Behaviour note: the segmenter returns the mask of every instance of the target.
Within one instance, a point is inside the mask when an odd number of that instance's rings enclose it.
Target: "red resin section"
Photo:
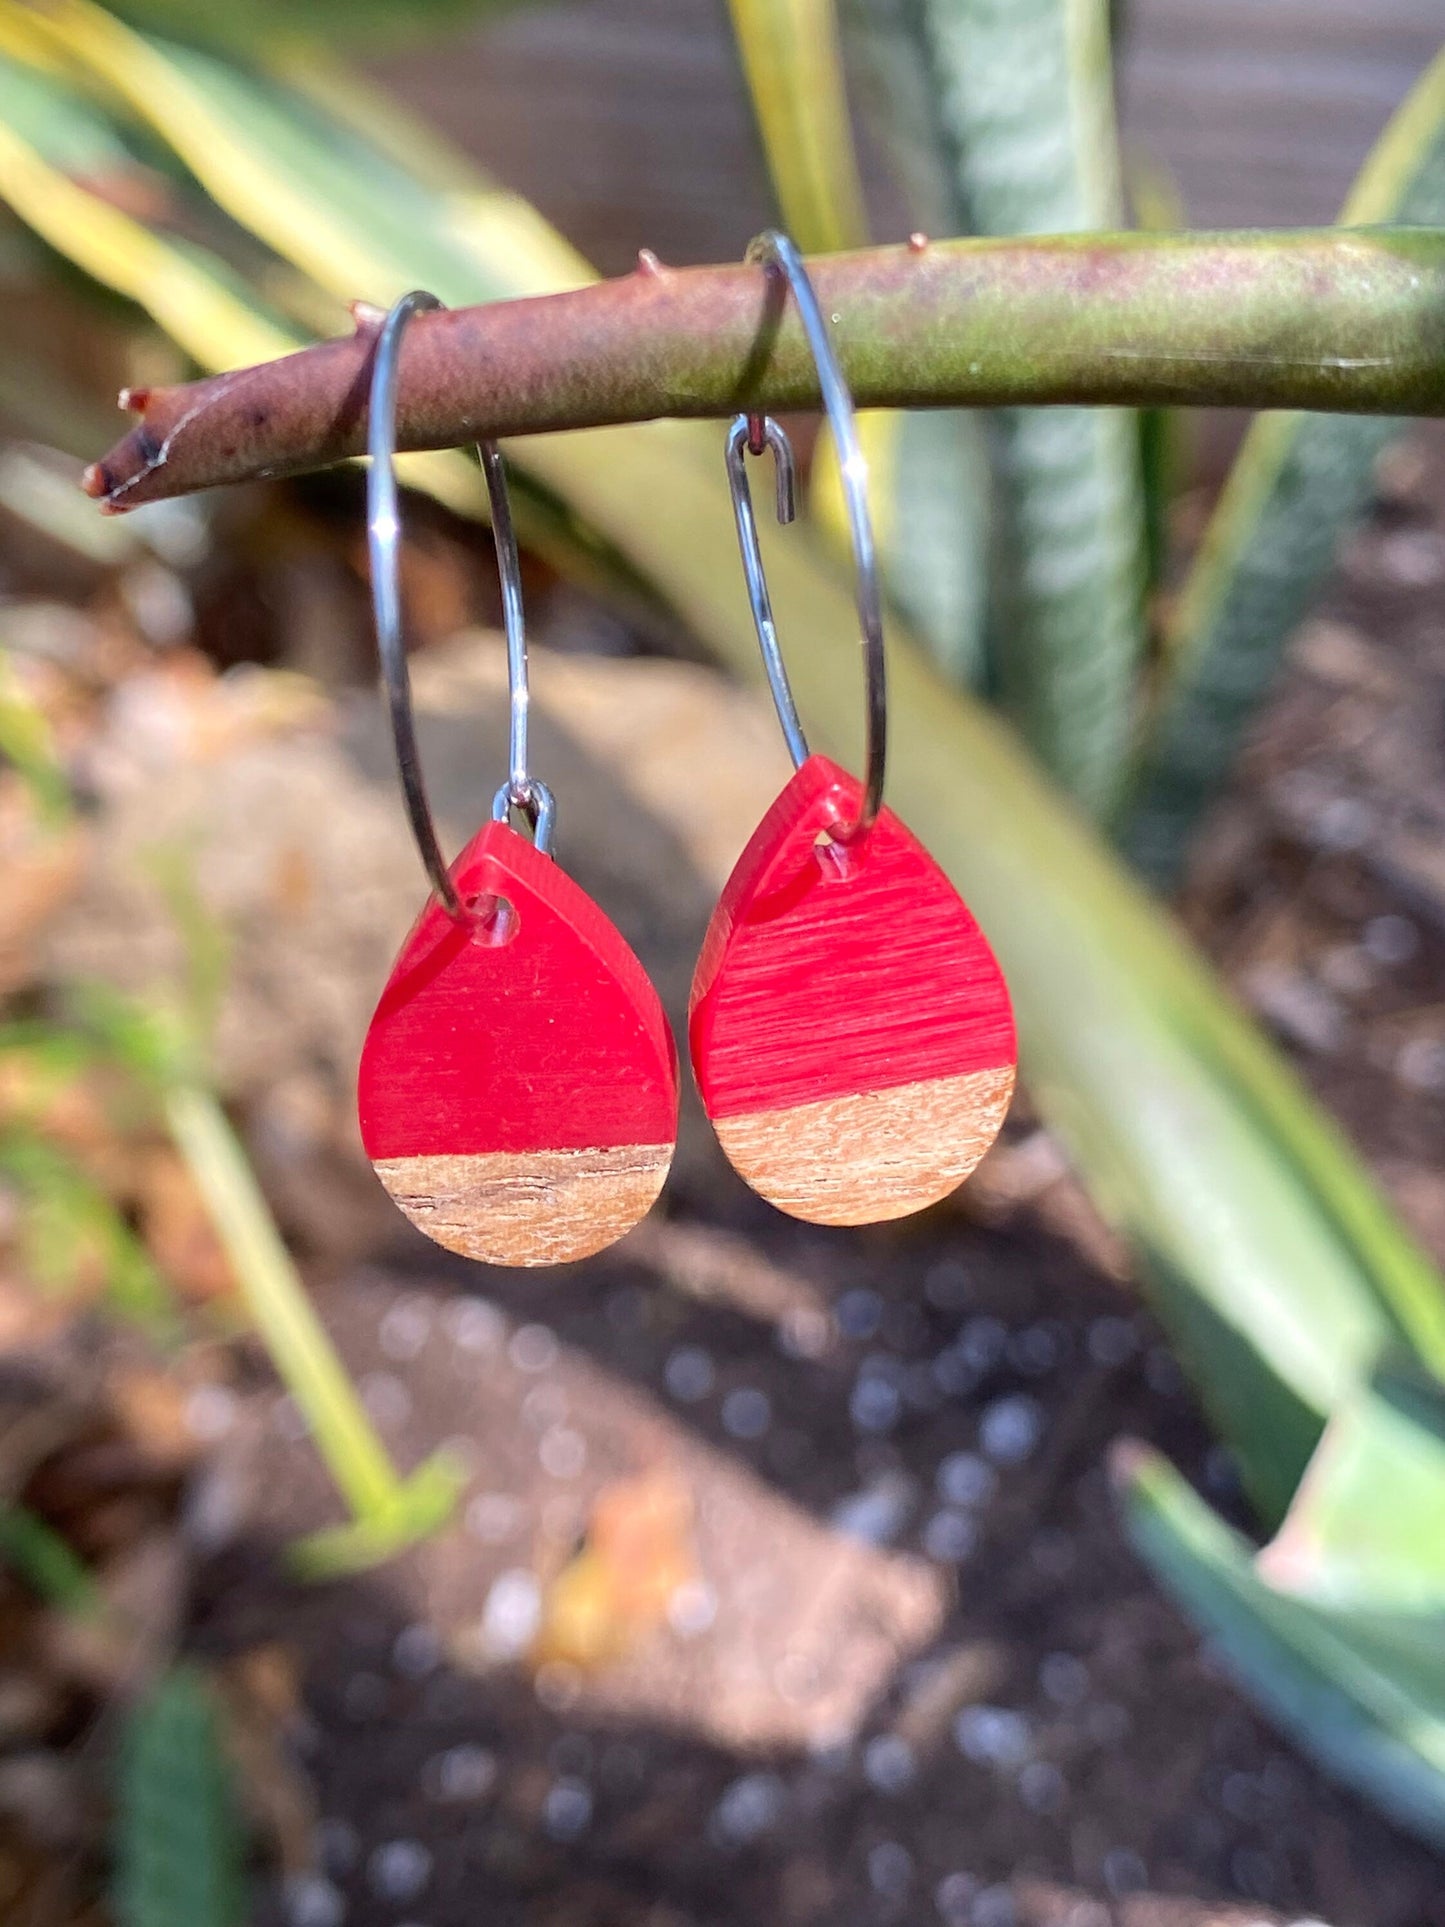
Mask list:
[[[501,944],[459,926],[432,897],[405,943],[371,1022],[360,1062],[358,1104],[363,1143],[370,1159],[662,1145],[675,1138],[678,1098],[676,1048],[659,1000],[634,953],[600,909],[557,865],[506,824],[488,823],[451,866],[452,878],[464,904],[486,894],[505,898],[515,909],[515,931]]]
[[[730,877],[711,921],[692,986],[689,1033],[697,1084],[710,1116],[724,1118],[1011,1065],[1016,1061],[1015,1027],[1007,986],[987,940],[951,882],[911,832],[886,808],[856,850],[819,847],[818,836],[855,821],[861,804],[861,785],[831,761],[815,754],[799,769],[759,825]]]

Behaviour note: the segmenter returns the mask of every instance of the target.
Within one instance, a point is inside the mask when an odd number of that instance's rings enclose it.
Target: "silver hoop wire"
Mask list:
[[[380,327],[374,352],[368,409],[367,523],[374,619],[400,780],[410,824],[429,882],[448,914],[458,921],[468,920],[440,848],[422,774],[401,618],[399,575],[400,517],[396,472],[396,395],[401,337],[413,315],[442,308],[443,304],[427,291],[413,290],[397,300]],[[487,484],[501,587],[508,660],[510,711],[509,775],[493,800],[493,820],[508,820],[515,809],[531,824],[536,849],[550,854],[556,806],[550,788],[527,772],[529,691],[526,641],[518,553],[502,457],[494,442],[480,442],[477,446]]]
[[[871,828],[882,805],[887,755],[886,659],[875,543],[867,500],[867,466],[859,442],[854,406],[810,278],[794,243],[779,231],[767,231],[750,243],[744,259],[782,273],[793,296],[816,367],[827,418],[836,444],[855,563],[855,598],[864,657],[866,734],[863,799],[857,821],[843,836],[865,835]],[[794,519],[794,461],[787,435],[772,418],[743,413],[734,419],[727,438],[727,472],[750,604],[773,700],[794,766],[799,768],[809,753],[778,642],[744,460],[772,448],[777,474],[777,516],[781,524]]]

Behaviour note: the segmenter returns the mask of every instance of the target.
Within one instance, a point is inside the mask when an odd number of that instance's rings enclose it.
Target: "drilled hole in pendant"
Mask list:
[[[466,898],[464,905],[469,921],[470,940],[484,947],[501,947],[511,942],[520,931],[520,918],[515,906],[506,897],[490,892],[481,892]]]
[[[814,841],[814,856],[823,879],[832,882],[845,881],[857,873],[860,852],[852,841],[844,839],[840,834],[824,829],[819,832]]]

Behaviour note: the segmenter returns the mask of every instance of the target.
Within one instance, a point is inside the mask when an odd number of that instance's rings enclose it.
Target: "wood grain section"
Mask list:
[[[427,1236],[447,1250],[493,1265],[531,1267],[564,1263],[590,1256],[619,1239],[647,1213],[662,1189],[674,1152],[670,1144],[599,1149],[411,1157],[376,1161],[372,1168],[398,1207]]]
[[[1008,1109],[1015,1082],[1015,1069],[1011,1066],[823,1100],[786,1109],[714,1119],[718,1139],[737,1171],[752,1187],[781,1210],[812,1223],[838,1225],[876,1223],[909,1215],[943,1200],[968,1176],[996,1137]]]

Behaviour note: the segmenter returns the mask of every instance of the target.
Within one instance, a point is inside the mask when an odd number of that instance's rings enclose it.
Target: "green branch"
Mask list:
[[[823,257],[810,265],[825,310],[836,316],[838,353],[862,407],[1170,404],[1397,414],[1445,414],[1445,231],[1434,229],[1327,230],[1226,235],[1086,235],[1028,240],[963,240]],[[648,256],[634,275],[568,292],[422,316],[408,333],[398,400],[399,443],[406,449],[448,447],[486,435],[515,435],[674,416],[724,417],[743,403],[781,409],[817,406],[816,378],[796,318],[757,268],[662,269]],[[86,489],[115,510],[209,486],[326,465],[361,451],[374,312],[363,309],[355,335],[205,381],[129,394],[142,419],[110,455],[87,472]]]

